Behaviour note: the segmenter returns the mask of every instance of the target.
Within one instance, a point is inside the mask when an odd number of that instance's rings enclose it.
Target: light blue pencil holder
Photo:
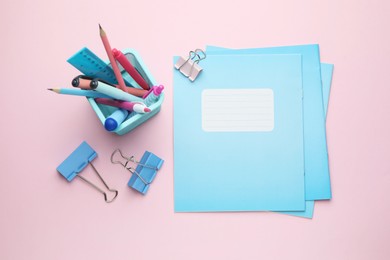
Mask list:
[[[111,132],[119,135],[123,135],[129,132],[149,119],[155,115],[160,111],[164,98],[164,93],[161,93],[159,100],[148,107],[151,109],[151,112],[143,114],[136,113],[132,113],[133,115],[125,120],[117,129]],[[145,79],[149,86],[158,86],[155,80],[141,59],[139,55],[135,50],[131,49],[126,49],[122,51],[123,53],[131,63],[138,71],[144,79]],[[117,108],[101,104],[97,104],[93,98],[87,98],[90,104],[100,120],[103,126],[106,118],[110,116]],[[133,85],[137,85],[133,79],[130,76],[123,68],[119,63],[118,65],[124,79],[129,82]]]

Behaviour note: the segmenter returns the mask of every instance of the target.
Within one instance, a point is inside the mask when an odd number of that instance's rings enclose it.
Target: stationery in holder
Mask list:
[[[193,82],[188,81],[178,70],[174,69],[174,194],[175,212],[236,211],[305,210],[304,180],[303,119],[301,54],[283,55],[211,55],[207,52],[207,59],[202,62],[203,75]],[[175,57],[174,64],[180,59]]]
[[[119,148],[112,153],[111,158],[111,162],[114,164],[119,164],[131,172],[132,175],[128,183],[128,186],[141,193],[145,195],[149,188],[151,183],[154,179],[158,171],[162,166],[164,161],[153,153],[146,151],[142,157],[140,161],[137,161],[134,156],[128,157],[123,155]],[[130,165],[131,163],[136,164],[136,168]],[[116,159],[113,157],[117,157],[117,153],[121,157]]]
[[[86,48],[83,49],[71,57],[68,61],[70,63],[88,76],[101,79],[111,84],[116,84],[115,76],[111,68],[107,63],[103,62],[94,54]],[[164,99],[164,93],[161,93],[156,101],[148,106],[151,112],[142,114],[137,113],[133,113],[121,124],[112,132],[119,135],[122,135],[127,133],[148,120],[159,112]],[[136,51],[132,49],[126,49],[122,51],[124,56],[130,61],[149,86],[156,86],[158,85]],[[107,117],[109,117],[117,108],[107,105],[99,104],[92,98],[88,98],[89,102],[102,124],[104,125]],[[119,64],[119,68],[126,84],[137,87],[138,85],[124,69]],[[140,98],[123,92],[121,96],[126,96],[133,101],[144,101]]]
[[[192,81],[194,81],[202,70],[202,69],[198,64],[200,61],[206,58],[206,54],[203,50],[199,49],[194,50],[196,51],[190,51],[188,56],[187,58],[181,57],[178,59],[174,66],[175,68],[181,72],[184,76],[188,78]]]

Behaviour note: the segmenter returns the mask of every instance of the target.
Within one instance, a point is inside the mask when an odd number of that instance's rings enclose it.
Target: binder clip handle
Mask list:
[[[127,157],[123,155],[120,149],[117,149],[112,153],[111,158],[111,162],[114,164],[119,164],[121,165],[128,170],[133,174],[137,175],[140,180],[146,185],[150,184],[151,183],[150,181],[146,181],[136,170],[135,168],[134,168],[130,165],[128,165],[129,163],[130,162],[146,168],[149,168],[155,170],[159,170],[155,167],[152,167],[148,165],[140,163],[140,162],[135,159],[135,156],[133,156]],[[125,160],[124,164],[122,161],[114,159],[115,155],[119,153],[120,157]]]
[[[94,166],[90,161],[89,164],[97,175],[101,181],[107,189],[109,191],[114,193],[114,196],[109,200],[106,193],[93,183],[91,182],[87,179],[80,175],[77,175],[77,178],[78,177],[88,184],[90,185],[98,191],[103,194],[106,204],[114,201],[118,195],[118,191],[114,189],[109,188],[109,187],[107,184],[98,172]]]
[[[133,167],[129,166],[128,165],[129,162],[139,165],[143,167],[149,168],[157,170],[157,168],[156,167],[152,167],[148,165],[144,164],[142,164],[134,158],[136,157],[134,156],[127,157],[123,155],[120,149],[117,149],[112,153],[111,158],[111,162],[114,164],[120,164],[127,169],[134,169]],[[126,160],[124,164],[123,162],[118,160],[114,160],[114,157],[117,153],[124,159]]]
[[[134,156],[128,157],[124,156],[121,151],[120,149],[116,149],[111,155],[111,162],[114,164],[119,164],[128,169],[127,165],[130,161],[136,163],[137,163]],[[118,152],[121,157],[121,158],[126,160],[125,163],[121,163],[123,162],[119,160],[114,160],[114,157]],[[131,168],[133,167],[128,167]]]
[[[181,72],[184,76],[188,78],[192,81],[194,81],[198,75],[202,70],[202,68],[198,65],[200,61],[206,59],[206,53],[201,49],[195,49],[190,51],[187,58],[180,57],[174,66],[175,68]]]
[[[192,63],[190,71],[188,75],[191,76],[193,72],[195,64],[198,64],[200,61],[205,59],[206,58],[206,54],[203,50],[199,49],[194,50],[196,51],[190,51],[187,60],[178,68],[179,70],[187,63],[188,63],[191,59],[193,63]],[[200,55],[201,54],[203,55]]]
[[[191,51],[190,50],[189,55],[185,63],[186,63],[191,59],[194,63],[198,63],[206,58],[206,53],[201,49],[196,49],[195,51]],[[180,67],[184,65],[184,64],[179,67],[180,70]],[[196,58],[198,59],[195,59]]]
[[[196,49],[194,52],[198,58],[196,61],[198,63],[200,62],[198,61],[204,60],[206,57],[206,53],[201,49]]]

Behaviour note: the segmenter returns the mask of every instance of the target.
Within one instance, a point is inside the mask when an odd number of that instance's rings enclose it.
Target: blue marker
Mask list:
[[[121,109],[117,109],[119,110],[114,111],[110,116],[106,118],[104,125],[106,130],[108,131],[112,131],[116,130],[121,123],[125,120],[128,115],[129,112],[127,110]]]

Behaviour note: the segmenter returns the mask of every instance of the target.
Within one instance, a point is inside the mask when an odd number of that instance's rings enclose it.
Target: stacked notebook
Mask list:
[[[206,50],[206,58],[198,64],[203,70],[194,81],[189,80],[180,70],[174,69],[174,199],[176,212],[274,211],[309,218],[313,217],[314,201],[331,199],[331,189],[328,162],[325,122],[333,68],[332,64],[320,64],[319,45],[301,45],[297,46],[233,50],[208,46]],[[178,62],[179,57],[174,57],[174,64]]]

